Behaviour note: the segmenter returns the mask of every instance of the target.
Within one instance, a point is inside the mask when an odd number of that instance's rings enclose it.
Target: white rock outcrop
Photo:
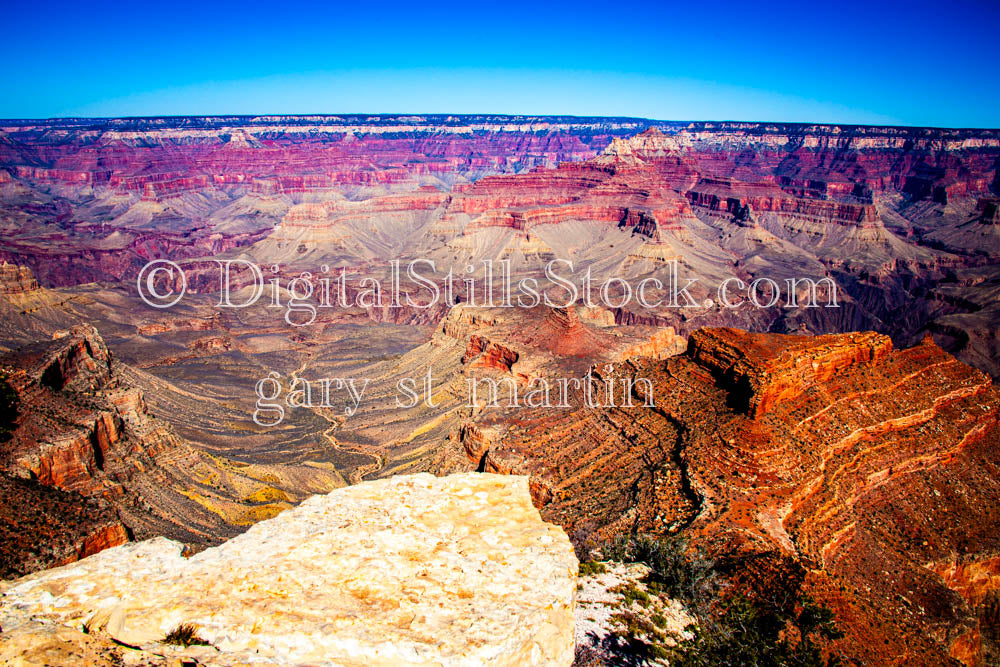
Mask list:
[[[570,665],[573,658],[577,560],[563,530],[543,522],[530,500],[527,478],[471,473],[438,478],[425,473],[363,483],[312,498],[217,547],[183,559],[180,545],[163,537],[113,548],[72,564],[0,584],[0,663],[32,662],[24,652],[48,631],[65,643],[68,628],[79,630],[81,644],[105,633],[119,643],[140,648],[146,657],[186,655],[213,666],[258,663],[329,665]],[[192,624],[211,646],[169,647],[160,641],[180,624]]]

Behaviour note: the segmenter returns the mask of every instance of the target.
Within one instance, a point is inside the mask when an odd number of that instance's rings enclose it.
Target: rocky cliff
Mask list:
[[[17,398],[18,410],[6,441],[0,442],[0,474],[5,476],[0,502],[6,510],[0,527],[5,537],[5,577],[72,560],[133,539],[163,534],[201,548],[238,533],[243,527],[284,510],[303,492],[300,488],[281,491],[283,474],[280,469],[263,472],[197,451],[175,433],[168,423],[150,414],[143,393],[127,381],[130,370],[118,362],[94,327],[82,325],[56,333],[53,340],[32,344],[0,357],[0,371]],[[326,474],[326,491],[340,484],[338,477]]]
[[[929,340],[908,349],[895,349],[887,338],[869,332],[817,337],[750,333],[729,329],[695,331],[684,354],[664,360],[634,359],[618,366],[606,379],[649,379],[656,407],[640,407],[649,389],[635,383],[635,406],[581,408],[569,414],[523,410],[512,420],[480,418],[485,424],[469,426],[469,456],[490,470],[531,475],[542,514],[576,536],[633,532],[682,533],[721,559],[730,561],[744,590],[775,596],[792,589],[806,592],[833,608],[847,637],[840,645],[848,656],[872,663],[940,664],[955,660],[974,665],[995,653],[996,560],[1000,554],[1000,518],[995,500],[1000,496],[1000,396],[988,377],[953,358]]]
[[[474,474],[437,478],[424,474],[365,483],[315,497],[225,543],[185,559],[178,544],[162,538],[113,548],[74,564],[2,584],[0,661],[31,665],[80,655],[99,665],[101,650],[155,663],[181,658],[216,665],[240,665],[252,662],[309,665],[570,665],[573,659],[577,562],[565,532],[542,521],[529,499],[527,478]],[[189,624],[204,645],[179,648],[163,642],[178,626]]]
[[[0,267],[0,294],[22,294],[26,292],[30,292],[39,288],[39,284],[29,268],[10,264],[4,262]]]
[[[703,329],[692,334],[688,346],[689,356],[701,366],[711,371],[730,390],[730,404],[742,408],[755,417],[761,417],[782,401],[791,400],[811,387],[831,379],[834,375],[854,364],[877,362],[887,356],[892,349],[892,343],[888,337],[869,332],[811,337],[786,337],[780,346],[774,345],[774,338],[764,334],[752,334],[732,329]]]
[[[9,579],[48,567],[65,564],[124,543],[129,539],[128,528],[118,517],[111,504],[99,498],[90,498],[0,472],[0,579]]]

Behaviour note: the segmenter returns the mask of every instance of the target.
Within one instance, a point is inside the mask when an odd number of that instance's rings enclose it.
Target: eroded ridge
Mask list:
[[[7,520],[0,525],[3,540],[4,576],[13,576],[75,560],[130,540],[164,535],[199,548],[222,541],[259,519],[272,517],[301,498],[281,467],[242,464],[198,450],[178,435],[168,422],[150,413],[143,391],[130,382],[136,371],[117,361],[94,326],[81,325],[56,333],[52,340],[32,344],[0,356],[0,376],[16,398],[18,409],[7,438],[0,442],[0,485],[18,492],[6,495],[0,505]],[[325,492],[343,483],[334,474],[325,472],[316,485]]]
[[[683,532],[714,552],[737,563],[751,556],[798,570],[802,588],[832,607],[848,637],[842,642],[851,655],[880,663],[915,659],[928,664],[955,658],[972,664],[981,657],[987,620],[997,595],[996,563],[1000,548],[1000,462],[998,458],[1000,397],[988,377],[944,352],[928,339],[910,349],[894,350],[888,338],[871,332],[815,337],[748,333],[731,328],[695,331],[685,354],[664,360],[636,359],[619,366],[616,373],[651,379],[657,407],[644,407],[638,395],[634,407],[582,408],[558,415],[526,414],[493,430],[505,433],[486,445],[485,468],[532,475],[543,515],[564,525],[571,534],[608,536],[624,532]],[[768,576],[747,566],[747,577],[756,581]]]

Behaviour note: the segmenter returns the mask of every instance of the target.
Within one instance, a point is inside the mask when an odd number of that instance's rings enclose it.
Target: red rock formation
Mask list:
[[[52,341],[33,344],[0,357],[0,372],[18,397],[18,415],[7,440],[0,443],[0,475],[11,478],[44,503],[44,517],[22,507],[14,514],[21,518],[5,527],[17,544],[10,556],[18,572],[69,562],[125,541],[132,534],[142,537],[164,534],[197,543],[216,541],[235,532],[221,517],[203,508],[183,494],[196,485],[184,475],[219,475],[212,462],[190,449],[163,422],[149,415],[141,391],[123,383],[119,366],[94,328],[83,325],[58,333]],[[39,521],[48,526],[49,542],[37,559],[22,550]],[[81,497],[89,499],[65,531],[58,527],[59,517],[67,515],[66,503],[79,505]],[[21,505],[15,487],[3,487],[0,497],[1,506]]]
[[[31,271],[28,267],[12,265],[3,262],[0,266],[0,294],[21,294],[39,289],[38,283]]]
[[[630,153],[631,162],[616,156],[616,147],[630,145],[617,139],[606,155],[612,159],[599,158],[587,163],[567,163],[554,170],[537,169],[529,174],[497,176],[482,179],[470,186],[458,188],[446,215],[463,213],[474,217],[466,233],[487,227],[500,226],[527,232],[535,226],[577,220],[598,222],[626,227],[653,239],[658,239],[659,228],[682,229],[684,218],[692,216],[687,201],[671,188],[660,172],[661,164],[643,162]],[[665,159],[678,161],[675,150]],[[654,156],[662,161],[664,156],[658,153]],[[638,153],[649,158],[649,153]]]
[[[494,471],[526,473],[551,494],[541,513],[572,532],[590,522],[605,536],[623,531],[683,532],[721,557],[758,558],[758,574],[740,579],[746,587],[789,578],[770,574],[788,569],[797,585],[832,608],[847,637],[837,646],[850,656],[872,664],[898,663],[941,664],[953,657],[972,665],[983,656],[992,603],[1000,584],[995,561],[1000,549],[1000,513],[994,499],[1000,495],[1000,395],[986,376],[955,360],[929,341],[905,350],[893,350],[887,338],[871,333],[813,337],[747,333],[730,329],[695,331],[685,354],[661,361],[641,359],[619,364],[610,378],[649,378],[657,407],[640,407],[649,389],[634,383],[634,405],[580,409],[571,413],[521,411],[515,416],[492,416],[493,428],[504,435],[476,449],[479,465]]]
[[[128,541],[128,536],[126,528],[121,524],[114,524],[96,530],[85,538],[77,547],[73,560],[78,560],[97,553],[105,549],[122,544]]]
[[[776,404],[794,398],[811,386],[827,381],[837,373],[854,364],[880,360],[889,354],[893,345],[888,337],[869,332],[811,337],[794,337],[783,340],[781,346],[774,346],[773,337],[765,334],[753,334],[731,329],[706,329],[695,332],[689,339],[688,353],[698,364],[720,377],[736,393],[742,392],[738,399],[752,416],[759,417],[767,413]]]
[[[469,342],[462,360],[462,364],[467,364],[471,368],[482,368],[501,371],[507,373],[511,372],[513,366],[518,360],[519,356],[518,352],[503,345],[491,341],[482,336],[474,335],[469,337]]]
[[[687,341],[682,337],[677,335],[673,327],[666,327],[653,334],[648,341],[636,344],[626,349],[622,354],[623,360],[632,357],[647,357],[659,359],[663,359],[683,352],[687,346]]]
[[[485,468],[484,456],[498,440],[500,435],[495,429],[473,423],[469,423],[462,426],[459,439],[467,456],[473,461],[478,463],[481,469]]]
[[[795,197],[771,183],[744,183],[734,179],[718,178],[705,178],[684,194],[692,204],[714,211],[723,211],[735,215],[740,208],[748,206],[755,212],[773,212],[798,217],[817,218],[826,222],[848,226],[870,226],[880,220],[874,205],[839,202],[834,200],[824,200],[828,196],[837,196],[841,191],[825,189],[822,194],[816,192],[822,199]],[[803,192],[802,195],[815,194]]]
[[[66,564],[129,540],[128,531],[107,502],[54,488],[43,486],[34,481],[21,479],[0,473],[0,578],[11,578],[44,568]]]
[[[605,336],[582,322],[575,308],[553,308],[548,310],[539,327],[540,331],[535,341],[540,347],[560,356],[590,358],[598,355],[606,349],[607,344]]]

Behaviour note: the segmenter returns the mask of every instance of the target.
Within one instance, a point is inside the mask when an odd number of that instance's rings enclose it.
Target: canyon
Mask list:
[[[5,382],[17,396],[18,414],[1,451],[0,474],[9,493],[3,496],[5,571],[22,574],[42,566],[60,565],[124,542],[161,535],[184,541],[194,550],[239,534],[248,525],[274,515],[311,493],[330,490],[344,484],[335,472],[306,468],[311,481],[304,489],[295,468],[257,467],[205,454],[178,437],[168,423],[150,414],[141,390],[128,383],[128,371],[114,357],[94,327],[79,324],[71,330],[55,332],[53,340],[22,347],[17,352],[0,357]],[[41,552],[36,546],[39,517],[47,523],[53,545],[43,542]],[[38,504],[24,501],[37,496]]]
[[[278,525],[292,526],[326,498],[360,498],[372,488],[392,499],[409,488],[517,485],[519,495],[496,500],[527,531],[549,523],[564,529],[580,553],[626,535],[680,536],[721,564],[733,595],[808,596],[831,609],[844,636],[826,650],[868,664],[987,664],[1000,654],[999,516],[1000,238],[1000,131],[762,123],[663,122],[624,118],[464,116],[289,116],[0,121],[0,371],[18,406],[0,446],[4,579],[31,576],[51,587],[63,571],[85,580],[133,552],[190,568],[246,545]],[[434,262],[428,281],[443,291],[445,273],[484,285],[488,272],[543,284],[553,259],[595,282],[690,279],[690,302],[671,307],[668,286],[646,290],[659,304],[584,302],[506,308],[468,291],[429,305],[427,285],[402,274],[400,306],[357,298],[366,279],[392,285],[391,262]],[[345,307],[319,308],[308,325],[285,318],[291,292],[283,287],[242,308],[220,307],[218,259],[252,263],[285,287],[296,277],[349,274]],[[296,379],[352,377],[371,381],[353,413],[322,406],[292,410],[273,428],[254,423],[255,384],[277,372],[285,396]],[[577,393],[561,408],[509,403],[506,392],[583,376],[632,400],[590,405]],[[136,278],[151,258],[176,261],[188,290],[174,307],[157,309],[139,298]],[[18,646],[80,641],[74,615],[40,629],[18,620]],[[738,287],[769,279],[784,290],[770,307],[756,307]],[[499,400],[470,400],[469,383],[496,383]],[[181,621],[144,602],[162,636]],[[233,274],[234,301],[253,291],[248,271]],[[225,633],[198,616],[196,621],[216,647]],[[408,380],[419,400],[401,404],[398,388]],[[460,524],[468,509],[450,502],[448,512]],[[103,617],[106,633],[129,628]]]
[[[806,592],[835,609],[851,657],[865,661],[945,664],[951,657],[974,664],[982,654],[983,635],[990,632],[996,578],[958,574],[963,567],[990,572],[997,555],[997,447],[1000,436],[1000,396],[988,377],[951,357],[930,341],[898,351],[887,337],[872,333],[807,336],[752,334],[733,329],[702,329],[691,335],[686,352],[663,360],[636,358],[617,366],[616,374],[650,379],[657,405],[580,407],[569,414],[543,410],[483,413],[468,425],[469,459],[485,471],[531,476],[533,494],[545,518],[563,525],[571,535],[684,534],[733,567],[746,588],[764,596],[787,594],[788,587]]]
[[[739,326],[752,330],[823,333],[867,329],[889,334],[900,345],[914,345],[927,333],[961,358],[997,376],[996,259],[1000,246],[995,212],[1000,136],[997,131],[752,123],[676,123],[615,118],[334,116],[330,117],[244,117],[7,122],[0,127],[0,259],[29,269],[45,288],[134,280],[148,259],[165,257],[182,263],[192,291],[218,291],[218,269],[206,257],[249,259],[289,277],[326,266],[384,280],[389,260],[434,260],[439,273],[506,259],[515,278],[539,276],[546,261],[558,257],[600,277],[642,278],[659,276],[665,261],[678,260],[684,277],[699,279],[693,294],[700,304],[726,279],[829,280],[842,298],[837,309],[769,308],[615,309],[616,322],[673,326],[681,336],[701,326]],[[371,319],[433,325],[445,312],[372,309]]]

